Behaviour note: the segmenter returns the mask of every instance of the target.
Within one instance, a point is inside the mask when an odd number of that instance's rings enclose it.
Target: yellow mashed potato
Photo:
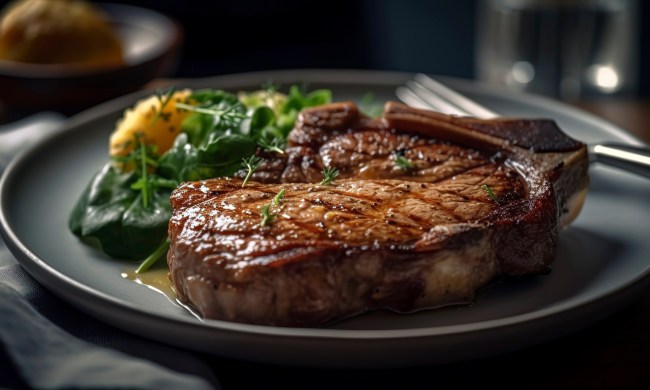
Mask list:
[[[159,155],[171,148],[175,138],[180,133],[183,120],[191,113],[187,110],[175,107],[177,103],[186,101],[191,94],[191,90],[185,89],[174,92],[168,100],[163,96],[151,96],[137,102],[133,108],[126,110],[123,116],[118,122],[116,128],[110,137],[109,152],[111,157],[126,156],[131,152],[136,142],[143,142],[147,145],[155,145]]]

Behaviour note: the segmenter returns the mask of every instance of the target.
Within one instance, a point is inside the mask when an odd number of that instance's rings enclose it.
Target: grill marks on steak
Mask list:
[[[182,184],[172,197],[172,207],[178,211],[172,218],[173,235],[192,242],[203,239],[203,246],[221,253],[225,251],[233,254],[225,256],[237,259],[237,266],[250,262],[257,264],[258,248],[248,241],[236,242],[235,237],[247,238],[254,235],[265,242],[263,251],[267,256],[269,248],[280,254],[285,246],[317,246],[327,240],[336,246],[349,248],[353,246],[392,247],[396,245],[411,246],[426,232],[436,226],[463,223],[476,223],[499,207],[488,195],[481,185],[488,184],[497,197],[514,201],[523,199],[525,195],[524,182],[503,165],[493,164],[478,167],[437,183],[422,183],[399,180],[364,180],[348,179],[335,181],[333,185],[323,186],[306,183],[267,185],[252,182],[241,189],[241,181],[236,179],[217,179]],[[269,227],[260,227],[260,209],[282,189],[287,192],[280,205],[270,208],[277,216]],[[244,255],[241,245],[251,250]],[[281,253],[276,260],[287,260]]]
[[[444,179],[472,168],[491,163],[490,158],[478,151],[447,144],[434,139],[427,139],[417,135],[401,134],[382,129],[378,130],[353,131],[343,134],[315,148],[301,146],[288,148],[285,155],[271,154],[262,155],[266,158],[260,168],[253,173],[252,180],[264,183],[272,183],[319,182],[322,178],[322,169],[327,166],[337,167],[340,172],[339,178],[377,179],[382,178],[430,182]],[[395,161],[399,155],[410,161],[413,167],[406,170],[397,165]],[[235,176],[245,178],[246,172],[242,171]]]
[[[462,119],[389,104],[383,118],[374,122],[360,115],[353,104],[341,103],[303,112],[296,128],[291,132],[286,155],[271,155],[244,189],[239,179],[215,179],[182,184],[172,195],[173,216],[168,227],[171,245],[168,257],[170,276],[180,298],[198,309],[204,317],[262,324],[302,326],[326,323],[367,309],[380,308],[408,311],[471,300],[476,291],[500,275],[517,275],[540,272],[553,260],[561,206],[570,204],[569,198],[586,187],[586,154],[583,146],[571,146],[571,140],[560,137],[559,150],[536,153],[477,130],[476,120],[464,129]],[[269,210],[277,216],[269,226],[260,226],[260,209],[282,189],[287,192],[283,201]],[[323,165],[338,167],[342,173],[332,186],[318,186]],[[483,147],[481,151],[440,140],[441,129],[451,133],[456,143]],[[394,160],[400,152],[415,165],[407,170],[397,167]],[[483,185],[493,190],[498,202],[490,198]],[[512,137],[522,144],[522,137]]]
[[[390,307],[395,310],[410,311],[417,308],[470,301],[475,290],[494,277],[497,265],[487,249],[489,241],[484,233],[469,228],[477,219],[485,218],[498,207],[482,190],[476,191],[477,183],[491,183],[496,194],[517,198],[523,194],[522,183],[515,177],[505,177],[502,167],[493,166],[471,170],[455,179],[436,184],[409,182],[398,180],[341,180],[330,186],[315,186],[311,184],[249,184],[243,189],[238,179],[219,179],[182,185],[173,195],[172,204],[177,211],[170,223],[170,236],[174,238],[174,259],[196,259],[171,272],[180,295],[186,297],[205,317],[247,322],[284,325],[319,324],[370,308]],[[260,227],[260,211],[282,188],[287,194],[279,206],[271,209],[277,216],[270,226]],[[192,197],[192,205],[184,201]]]
[[[322,178],[322,169],[327,166],[333,166],[340,170],[340,178],[376,179],[385,178],[432,182],[450,177],[471,168],[490,163],[490,158],[485,153],[414,134],[402,133],[380,127],[382,124],[365,119],[354,126],[343,131],[326,128],[312,128],[303,121],[289,136],[289,147],[284,155],[278,154],[261,154],[266,158],[262,166],[253,173],[252,180],[264,183],[272,183],[319,182]],[[405,171],[394,162],[399,155],[413,163],[413,168]],[[247,174],[244,170],[235,175],[242,178]],[[357,117],[358,112],[350,110],[351,117]]]

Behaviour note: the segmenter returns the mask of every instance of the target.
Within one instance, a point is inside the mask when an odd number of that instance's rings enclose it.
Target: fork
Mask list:
[[[417,108],[431,109],[449,114],[461,116],[473,116],[486,119],[498,118],[500,115],[439,82],[424,74],[416,74],[413,80],[406,81],[405,86],[401,86],[396,89],[396,96],[407,105]],[[588,145],[590,162],[597,162],[612,166],[650,178],[650,149],[646,147],[619,144],[606,142]]]

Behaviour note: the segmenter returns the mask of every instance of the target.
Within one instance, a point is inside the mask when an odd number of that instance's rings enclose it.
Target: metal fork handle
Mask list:
[[[412,81],[408,81],[405,87],[398,87],[396,91],[398,98],[407,104],[416,107],[425,108],[460,116],[474,116],[487,119],[499,117],[500,115],[424,74],[417,74]],[[600,143],[589,146],[590,161],[601,163],[645,176],[650,178],[650,151],[649,147],[627,145],[611,143]]]
[[[609,165],[650,178],[650,148],[639,147],[628,145],[608,143],[602,143],[589,146],[589,151],[590,161],[594,161]]]

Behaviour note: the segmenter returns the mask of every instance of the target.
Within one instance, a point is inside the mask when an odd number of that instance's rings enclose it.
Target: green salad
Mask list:
[[[169,246],[167,227],[172,212],[169,200],[171,192],[182,182],[234,175],[239,169],[248,173],[246,181],[261,162],[255,155],[258,148],[282,153],[287,136],[293,127],[299,111],[306,108],[331,102],[332,95],[330,90],[323,89],[307,92],[296,86],[291,86],[287,94],[281,93],[274,87],[249,93],[234,94],[221,90],[206,89],[188,92],[186,99],[173,99],[174,89],[156,95],[157,105],[152,105],[145,120],[140,120],[131,133],[131,139],[123,145],[122,153],[111,154],[111,161],[105,164],[92,179],[77,202],[69,218],[69,227],[73,233],[88,242],[98,245],[107,255],[117,258],[142,261],[136,272],[143,272],[166,254]],[[146,136],[155,128],[174,130],[173,126],[166,123],[174,113],[183,113],[183,119],[170,147],[164,151]],[[174,105],[174,111],[164,109],[169,105]]]

